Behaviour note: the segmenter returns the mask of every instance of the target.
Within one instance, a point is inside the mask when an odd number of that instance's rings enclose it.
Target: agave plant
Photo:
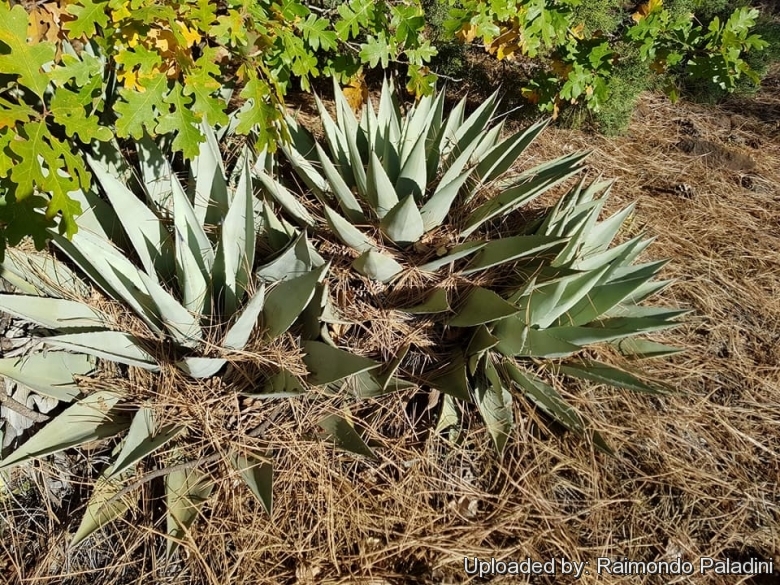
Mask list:
[[[107,202],[96,193],[76,194],[86,212],[79,218],[80,230],[70,241],[52,232],[59,254],[55,257],[9,250],[0,274],[18,287],[19,294],[0,294],[0,309],[36,324],[35,338],[44,349],[19,360],[0,360],[0,373],[42,394],[72,404],[1,462],[0,469],[98,439],[124,436],[110,464],[101,474],[74,542],[80,542],[100,526],[126,512],[130,503],[123,491],[133,479],[137,462],[166,444],[182,431],[181,426],[157,426],[151,405],[132,408],[120,390],[103,390],[83,396],[73,375],[86,375],[94,368],[88,356],[150,371],[176,370],[193,379],[214,376],[233,359],[239,360],[250,339],[273,340],[284,334],[310,305],[328,268],[308,242],[305,231],[297,234],[277,255],[261,261],[256,251],[281,223],[268,221],[274,215],[254,194],[248,152],[241,157],[231,181],[227,176],[213,129],[203,126],[207,138],[191,166],[192,179],[183,185],[160,149],[150,140],[138,144],[139,177],[117,148],[88,160]],[[166,476],[169,552],[196,516],[197,506],[212,489],[204,474],[185,462]],[[270,509],[270,463],[236,453],[231,460],[266,509]],[[303,392],[302,382],[282,368],[257,381],[259,392],[279,396]],[[103,307],[115,306],[136,316],[110,315]],[[90,291],[99,291],[102,303],[93,303]],[[308,312],[316,321],[318,306]]]
[[[546,126],[544,121],[502,140],[503,123],[492,124],[498,104],[498,94],[494,94],[466,118],[466,100],[461,100],[445,119],[443,92],[423,98],[403,116],[392,83],[385,81],[377,111],[369,101],[358,121],[339,87],[335,85],[336,121],[317,98],[328,150],[320,146],[309,133],[290,118],[288,122],[292,143],[281,147],[296,173],[320,201],[329,230],[344,244],[359,254],[352,264],[358,272],[377,281],[390,282],[406,268],[414,266],[409,251],[427,235],[445,225],[454,232],[447,250],[440,250],[439,257],[415,265],[419,270],[434,272],[484,248],[486,241],[463,241],[489,221],[504,217],[579,171],[584,154],[575,154],[528,170],[471,211],[465,218],[455,217],[454,211],[504,174]],[[508,240],[496,239],[481,255],[490,257],[490,268],[554,245],[558,240],[544,236]],[[304,226],[314,226],[316,221],[289,189],[260,169],[259,176],[267,190],[295,221]],[[479,259],[468,267],[473,272],[489,267]],[[387,247],[373,237],[378,228]]]
[[[584,434],[588,423],[529,364],[543,365],[558,384],[561,375],[645,391],[656,389],[628,372],[583,358],[584,350],[598,343],[619,342],[622,350],[664,355],[675,350],[631,339],[643,333],[674,326],[680,311],[641,307],[637,304],[666,284],[652,281],[664,263],[631,265],[649,243],[638,238],[610,248],[631,207],[599,223],[609,183],[577,184],[539,224],[522,227],[512,234],[496,237],[491,225],[582,170],[586,153],[576,153],[537,166],[508,181],[502,178],[544,128],[543,122],[501,140],[502,124],[492,124],[499,102],[495,93],[466,118],[463,100],[444,118],[444,93],[426,97],[402,115],[392,84],[385,82],[377,111],[370,102],[356,118],[338,86],[335,91],[336,121],[317,99],[327,150],[293,120],[288,120],[292,144],[281,147],[295,174],[321,203],[328,229],[357,256],[351,266],[363,275],[386,283],[395,280],[407,268],[460,277],[463,290],[445,292],[434,280],[427,301],[406,311],[441,315],[438,326],[462,331],[464,352],[442,356],[442,366],[418,376],[446,394],[442,421],[452,421],[457,408],[453,398],[475,403],[498,449],[502,450],[512,426],[511,393],[514,388],[569,429]],[[256,169],[269,194],[302,226],[317,224],[294,193],[262,169]],[[455,237],[437,256],[415,264],[414,246],[439,227]],[[396,351],[396,359],[383,370],[395,374],[411,349],[408,345]],[[357,387],[372,395],[378,391],[376,381],[359,374]],[[309,365],[316,379],[323,359]],[[595,444],[607,448],[601,437],[593,433]],[[511,277],[498,268],[512,264]]]
[[[598,221],[610,187],[609,183],[594,183],[586,187],[581,181],[548,214],[534,234],[566,238],[566,244],[550,262],[533,259],[517,266],[517,279],[513,286],[505,286],[501,295],[483,287],[475,287],[449,320],[450,327],[471,327],[470,340],[464,353],[453,360],[455,365],[432,381],[433,385],[453,396],[463,399],[473,398],[486,424],[497,449],[502,451],[512,427],[511,390],[515,389],[568,429],[582,435],[590,434],[596,446],[608,452],[610,448],[597,432],[588,430],[588,423],[539,372],[544,369],[557,385],[561,383],[560,375],[636,391],[654,393],[664,391],[660,385],[648,383],[633,373],[583,356],[584,351],[598,344],[611,343],[624,355],[632,357],[654,357],[676,353],[677,349],[635,337],[676,326],[675,319],[687,311],[643,306],[639,304],[670,283],[654,280],[666,261],[632,264],[651,242],[639,236],[610,248],[623,223],[633,210],[631,205],[602,221]],[[450,399],[445,407],[452,421],[457,406]]]

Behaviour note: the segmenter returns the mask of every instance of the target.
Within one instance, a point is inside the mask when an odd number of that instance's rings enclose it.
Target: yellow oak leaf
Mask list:
[[[111,11],[111,21],[115,24],[120,22],[123,20],[132,18],[132,13],[128,10],[127,4],[123,4],[120,8]]]
[[[573,37],[578,40],[582,40],[584,37],[584,23],[580,23],[571,28],[569,32],[570,32]]]
[[[181,22],[177,22],[178,25],[184,38],[187,43],[187,46],[191,46],[200,42],[201,40],[201,36],[196,28],[190,28],[185,24]]]
[[[644,3],[638,7],[638,10],[632,16],[632,18],[635,22],[639,22],[653,12],[661,8],[663,4],[663,0],[648,0],[648,2]]]
[[[456,38],[462,43],[471,43],[476,36],[477,28],[475,25],[466,22],[456,34]]]
[[[346,99],[353,111],[359,112],[368,99],[368,89],[362,74],[358,74],[352,78],[349,85],[343,89],[343,93]]]

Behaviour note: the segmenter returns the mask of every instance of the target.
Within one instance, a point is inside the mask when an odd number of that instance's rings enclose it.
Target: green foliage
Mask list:
[[[655,84],[665,88],[673,100],[679,95],[675,80],[704,84],[727,93],[733,92],[745,78],[757,84],[759,75],[750,65],[750,56],[766,48],[766,43],[752,31],[758,16],[758,10],[723,2],[689,2],[682,0],[649,0],[628,11],[622,2],[600,0],[596,2],[535,0],[508,0],[500,2],[466,0],[452,5],[444,27],[450,38],[468,42],[480,38],[488,51],[499,59],[512,59],[518,56],[536,58],[542,66],[523,91],[526,98],[554,116],[565,106],[583,104],[606,124],[604,130],[618,131],[628,120],[628,107],[653,76],[662,78]],[[704,15],[702,25],[693,13]],[[600,115],[603,109],[613,110]]]
[[[90,188],[90,177],[82,157],[62,145],[73,138],[85,148],[93,142],[109,140],[112,135],[137,141],[144,135],[171,136],[173,149],[191,159],[204,138],[196,126],[201,122],[225,125],[232,108],[230,98],[233,89],[241,100],[252,104],[237,111],[235,129],[246,134],[257,127],[259,143],[272,149],[281,137],[278,130],[284,96],[293,81],[308,90],[312,79],[323,75],[336,77],[346,83],[362,79],[363,67],[387,66],[395,61],[407,68],[411,92],[429,93],[433,80],[425,65],[436,52],[423,35],[425,23],[418,3],[393,4],[351,0],[327,11],[313,11],[301,0],[256,3],[234,0],[219,5],[196,0],[162,4],[151,0],[99,0],[53,1],[32,8],[33,14],[2,0],[0,10],[0,188],[13,196],[5,199],[9,207],[31,196],[48,197],[45,216],[35,215],[27,230],[39,242],[45,222],[59,216],[62,233],[71,236],[76,230],[74,218],[80,211],[71,194]],[[2,222],[0,246],[11,236],[16,243],[18,227]]]

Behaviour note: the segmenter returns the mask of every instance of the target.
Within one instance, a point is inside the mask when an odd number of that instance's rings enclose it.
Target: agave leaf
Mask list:
[[[366,198],[378,217],[381,219],[392,209],[397,205],[399,200],[395,187],[386,173],[375,152],[372,150],[369,156],[369,160],[367,176],[366,180],[367,184]]]
[[[359,203],[353,194],[349,186],[344,180],[322,148],[316,143],[316,149],[325,175],[327,179],[330,190],[337,199],[342,210],[349,220],[354,223],[359,223],[365,221],[365,217],[362,209]]]
[[[565,401],[553,387],[536,377],[523,372],[511,363],[505,362],[505,368],[514,382],[522,389],[535,405],[569,430],[583,437],[588,437],[596,448],[609,455],[614,455],[614,452],[599,433],[595,430],[586,431],[587,420]]]
[[[426,143],[427,176],[431,178],[436,177],[441,160],[440,152],[441,142],[443,135],[443,131],[444,92],[442,91],[437,94],[429,112],[429,117],[426,123],[427,128]]]
[[[456,126],[454,133],[458,151],[462,152],[466,147],[479,139],[483,134],[498,105],[498,90],[490,96],[469,116],[461,123]]]
[[[264,173],[257,173],[256,176],[264,188],[279,205],[286,211],[300,224],[306,226],[314,226],[315,220],[298,199],[298,198],[279,182]]]
[[[125,232],[147,273],[155,276],[159,274],[164,280],[173,274],[173,254],[167,232],[158,217],[128,189],[126,185],[112,175],[97,161],[87,156],[88,161],[96,179],[99,182],[121,222]]]
[[[531,255],[538,255],[539,253],[565,242],[565,239],[546,236],[530,235],[528,236],[516,236],[493,240],[485,244],[461,273],[466,275],[497,266]]]
[[[435,98],[431,95],[429,96],[424,96],[413,106],[409,110],[403,120],[402,139],[400,143],[401,147],[401,160],[405,162],[416,145],[418,141],[418,137],[423,136],[427,138],[429,126],[431,121],[431,108]]]
[[[213,490],[214,484],[207,475],[196,469],[186,469],[184,470],[175,470],[165,476],[167,519],[167,533],[168,537],[167,554],[169,558],[187,533],[189,528],[197,517],[199,509],[207,500]]]
[[[476,173],[482,183],[485,184],[497,178],[509,169],[535,139],[548,125],[551,120],[547,119],[536,123],[526,129],[520,131],[493,147],[485,156],[481,157],[476,169]]]
[[[190,376],[197,379],[209,378],[217,373],[227,362],[225,359],[200,357],[186,357],[176,362],[176,366]]]
[[[254,456],[235,455],[231,458],[231,462],[234,468],[241,474],[242,478],[268,514],[272,514],[273,494],[273,465],[269,452],[265,461],[259,459]]]
[[[444,221],[449,213],[455,200],[463,185],[469,177],[473,169],[468,169],[452,179],[448,181],[446,175],[439,183],[433,194],[430,196],[421,209],[421,215],[423,219],[423,223],[426,231],[430,230],[441,225]]]
[[[252,296],[240,315],[229,328],[222,343],[223,348],[236,350],[243,350],[247,343],[255,327],[264,307],[265,301],[265,285],[263,282],[260,287]]]
[[[627,207],[595,225],[589,232],[584,246],[582,252],[583,256],[588,256],[606,250],[618,234],[623,224],[635,212],[636,204],[632,203]]]
[[[437,259],[424,264],[418,267],[419,270],[430,272],[434,272],[446,265],[468,256],[483,248],[487,242],[477,242],[467,242],[454,247],[449,253]]]
[[[425,146],[426,146],[426,134],[420,134],[417,138],[414,147],[407,157],[403,162],[399,175],[395,183],[395,191],[398,197],[402,197],[408,195],[412,195],[415,199],[420,200],[426,190],[427,182],[427,166]]]
[[[178,178],[174,175],[171,179],[170,186],[173,198],[173,216],[175,229],[184,236],[187,247],[206,273],[211,270],[214,260],[214,253],[211,242],[197,216],[196,211],[186,194]]]
[[[115,331],[98,331],[94,332],[77,333],[46,337],[45,344],[87,354],[112,361],[141,368],[152,371],[159,371],[159,366],[153,356],[143,350],[138,339],[128,334]]]
[[[369,196],[370,193],[367,179],[366,170],[363,165],[362,158],[359,149],[357,139],[357,125],[353,118],[354,125],[344,131],[344,134],[348,149],[349,157],[351,160],[351,167],[354,180],[358,193],[365,197]]]
[[[493,335],[485,325],[480,325],[476,330],[473,335],[466,350],[466,357],[476,356],[480,357],[488,350],[498,345],[499,339]]]
[[[401,364],[407,355],[410,349],[410,344],[407,343],[398,351],[394,359],[391,361],[374,376],[384,392],[390,387],[390,382],[395,379]]]
[[[310,373],[309,383],[316,386],[326,385],[349,377],[359,373],[377,369],[382,365],[377,362],[331,346],[321,342],[311,341],[305,341],[302,346],[306,354],[304,361]]]
[[[289,398],[303,395],[307,392],[298,378],[286,370],[282,370],[266,379],[262,388],[254,392],[246,392],[246,395],[261,399]]]
[[[202,331],[197,319],[169,293],[144,273],[139,273],[155,305],[164,325],[177,343],[184,347],[194,348],[202,342]]]
[[[95,192],[94,188],[85,192],[80,189],[68,193],[68,196],[76,201],[81,205],[82,213],[77,218],[79,229],[87,230],[121,246],[127,243],[121,223],[113,209],[106,201]]]
[[[257,209],[256,213],[261,219],[260,223],[263,235],[273,251],[279,251],[285,248],[296,235],[297,231],[286,223],[282,223],[273,211],[271,207],[264,201],[256,198],[254,205]]]
[[[181,426],[169,425],[161,429],[157,429],[152,409],[143,406],[135,414],[129,428],[128,433],[121,450],[111,467],[110,472],[105,475],[110,478],[116,478],[135,465],[138,461],[156,451],[178,435],[185,428]]]
[[[108,326],[108,318],[100,312],[93,309],[81,302],[62,299],[12,294],[0,294],[0,310],[30,321],[45,328],[65,331],[89,328],[104,328]]]
[[[446,290],[438,288],[422,303],[410,308],[399,309],[403,312],[411,314],[432,314],[446,312],[450,310],[449,302],[448,302]]]
[[[385,234],[394,242],[401,245],[408,245],[416,242],[424,235],[425,231],[422,218],[418,209],[413,195],[408,195],[394,206],[381,220],[380,225]]]
[[[581,271],[592,270],[607,265],[618,267],[630,264],[634,259],[652,243],[653,239],[643,239],[642,236],[638,236],[602,252],[591,254],[586,257],[581,256],[575,259],[571,267]],[[605,276],[606,280],[610,278],[611,274],[609,271]]]
[[[503,365],[509,376],[517,385],[540,409],[570,430],[580,435],[584,435],[584,424],[580,414],[570,405],[563,398],[553,387],[533,375],[523,371],[507,360]]]
[[[552,283],[545,283],[536,287],[527,295],[519,300],[517,304],[521,312],[525,315],[529,325],[535,325],[542,329],[549,327],[552,323],[586,296],[607,270],[607,266],[598,270],[566,276]]]
[[[193,206],[200,225],[210,224],[215,225],[225,216],[229,207],[229,198],[226,174],[217,139],[210,124],[204,121],[201,125],[201,131],[207,139],[199,144],[199,152],[193,161],[192,166],[195,177],[195,193]]]
[[[502,120],[501,122],[482,132],[480,136],[471,143],[477,145],[473,153],[472,160],[478,162],[482,160],[488,153],[498,145],[500,137],[504,128],[504,121]]]
[[[571,343],[582,346],[593,343],[614,341],[625,337],[667,329],[678,326],[678,322],[671,320],[689,312],[684,310],[668,310],[660,308],[655,310],[648,311],[647,315],[643,316],[611,317],[590,323],[585,327],[558,327],[553,329],[555,336]],[[637,307],[632,309],[635,312],[646,307]]]
[[[114,501],[112,501],[128,483],[133,473],[125,472],[109,479],[105,471],[98,478],[92,491],[86,510],[76,533],[71,541],[70,546],[74,547],[92,535],[96,531],[117,519],[129,510],[137,500],[137,496],[133,497],[127,495]],[[112,468],[110,466],[106,471],[110,472]]]
[[[510,318],[498,322],[493,330],[493,335],[499,339],[500,343],[496,346],[496,350],[508,356],[516,356],[546,358],[566,357],[581,350],[582,346],[557,337],[559,329],[540,330],[530,327],[520,319]]]
[[[475,287],[461,306],[457,308],[455,316],[450,319],[448,325],[456,327],[470,327],[497,320],[518,313],[519,309],[506,301],[494,292],[480,287]]]
[[[61,413],[7,457],[0,461],[0,469],[8,468],[29,460],[38,458],[93,441],[113,436],[123,431],[129,426],[129,422],[115,407],[122,397],[116,393],[108,391],[98,391],[73,404]]]
[[[620,353],[628,358],[639,359],[643,359],[666,356],[681,352],[681,349],[648,340],[631,338],[626,338],[618,341],[613,344]]]
[[[81,297],[89,296],[89,287],[66,266],[49,255],[33,254],[16,249],[7,249],[0,265],[0,277],[6,280],[25,294],[62,298],[62,290],[67,291]]]
[[[468,236],[486,222],[494,218],[505,215],[529,202],[554,186],[581,171],[581,163],[587,155],[580,153],[557,159],[550,167],[500,194],[477,208],[465,221],[465,228],[462,233],[463,238]]]
[[[445,431],[450,431],[450,441],[454,441],[453,430],[456,434],[461,425],[461,413],[455,400],[451,395],[443,395],[442,405],[434,433],[439,434]]]
[[[331,438],[335,440],[336,445],[341,448],[350,452],[368,457],[372,459],[378,459],[373,452],[363,440],[351,424],[343,417],[336,415],[329,415],[320,421],[319,424]]]
[[[583,359],[575,362],[570,362],[560,365],[558,369],[564,374],[573,377],[592,381],[639,392],[654,394],[662,394],[666,391],[659,386],[654,386],[643,381],[627,371],[592,360]]]
[[[363,253],[375,248],[376,246],[367,236],[336,212],[326,205],[323,205],[323,210],[328,224],[335,234],[344,244],[357,251]]]
[[[201,227],[187,198],[176,179],[172,184],[173,200],[177,279],[182,292],[184,307],[189,310],[198,314],[208,313],[210,302],[210,290],[207,278],[213,266],[214,260],[214,254],[211,245]]]
[[[393,85],[385,79],[382,86],[379,107],[377,114],[377,120],[381,137],[385,142],[394,143],[399,140],[401,131],[401,112],[395,97]]]
[[[284,333],[298,318],[312,299],[317,285],[322,280],[330,265],[325,265],[307,274],[278,283],[267,293],[263,310],[263,322],[267,335],[272,339]]]
[[[606,284],[592,288],[588,294],[557,319],[557,325],[585,325],[599,318],[627,298],[648,280],[645,277]]]
[[[144,190],[150,203],[156,208],[162,210],[170,210],[170,181],[173,173],[167,158],[155,142],[145,133],[142,138],[136,142],[136,147]]]
[[[250,171],[247,160],[244,166],[240,181],[221,228],[221,236],[214,267],[216,286],[222,290],[225,313],[229,315],[234,313],[248,283],[248,276],[254,260],[255,234],[254,213]]]
[[[413,383],[393,375],[384,377],[375,375],[373,371],[361,372],[352,376],[346,381],[345,386],[350,389],[357,398],[362,399],[381,397],[391,393],[409,389],[417,386]]]
[[[354,184],[354,176],[352,170],[352,164],[346,138],[341,130],[333,120],[318,96],[314,95],[319,114],[322,121],[324,134],[332,156],[338,163],[339,168],[342,170],[342,175],[352,187]]]
[[[389,282],[398,274],[403,270],[403,266],[390,257],[371,248],[353,261],[352,265],[360,274],[381,282]]]
[[[329,189],[328,181],[316,170],[311,161],[304,156],[295,148],[289,148],[282,143],[281,148],[293,168],[303,181],[315,195],[322,197]]]
[[[429,385],[446,394],[453,397],[467,402],[471,400],[466,372],[466,364],[462,355],[456,355],[450,361],[449,365],[436,372],[428,376],[428,380]]]
[[[292,145],[300,156],[311,162],[316,162],[317,159],[315,151],[316,147],[316,142],[308,130],[298,123],[296,119],[289,115],[285,115],[285,121]],[[258,157],[258,160],[254,167],[260,169],[265,167],[265,161]],[[267,149],[264,148],[261,154],[263,159],[271,160],[267,155]]]
[[[40,353],[35,353],[19,358],[6,358],[0,359],[0,374],[30,388],[36,392],[63,402],[71,402],[79,395],[80,390],[74,381],[73,376],[78,375],[84,376],[90,373],[94,368],[93,360],[86,355],[55,351],[49,351]]]
[[[162,324],[151,299],[146,291],[138,269],[107,242],[91,235],[87,232],[80,231],[69,240],[58,234],[52,234],[52,241],[79,266],[84,273],[110,297],[124,300],[155,333],[162,333]]]
[[[474,396],[477,407],[491,437],[498,453],[502,453],[514,423],[512,408],[512,396],[502,383],[494,366],[489,359],[484,358],[484,376],[478,376],[474,389]]]
[[[439,149],[441,157],[441,161],[440,166],[446,170],[453,159],[459,155],[462,150],[458,150],[458,141],[456,135],[456,131],[463,123],[466,100],[464,97],[454,106],[450,112],[446,123],[441,131],[441,135],[439,139]]]
[[[311,271],[314,266],[320,267],[313,256],[313,251],[308,241],[305,229],[276,259],[257,269],[256,276],[263,281],[270,283],[280,281],[288,278],[301,276]]]

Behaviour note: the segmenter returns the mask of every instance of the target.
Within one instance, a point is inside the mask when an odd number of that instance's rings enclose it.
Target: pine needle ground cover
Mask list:
[[[657,339],[679,346],[705,335],[710,341],[651,369],[652,377],[671,381],[687,394],[653,397],[610,391],[598,386],[571,387],[565,397],[587,417],[617,454],[610,458],[570,434],[562,434],[543,413],[516,403],[512,436],[499,460],[485,424],[474,410],[466,419],[460,446],[454,450],[446,435],[431,432],[438,415],[438,401],[408,390],[365,400],[356,414],[366,446],[374,446],[379,462],[369,462],[307,435],[320,433],[314,424],[323,413],[302,399],[288,402],[284,416],[268,417],[277,445],[274,513],[268,518],[236,472],[217,479],[210,503],[178,554],[177,564],[165,564],[166,546],[155,523],[163,497],[150,483],[134,513],[107,527],[95,546],[69,551],[70,512],[81,513],[93,483],[82,474],[107,463],[105,450],[84,450],[78,495],[55,503],[47,475],[57,467],[39,466],[28,478],[28,503],[6,498],[9,538],[4,539],[10,581],[41,578],[62,582],[312,582],[463,582],[462,556],[544,557],[562,555],[581,561],[597,556],[626,556],[643,560],[675,555],[776,555],[773,527],[777,522],[775,445],[777,366],[772,324],[777,312],[777,283],[771,278],[777,234],[755,229],[763,217],[769,226],[777,195],[772,190],[776,145],[767,144],[762,165],[750,177],[755,190],[743,186],[739,176],[708,173],[704,161],[687,160],[672,149],[678,136],[659,140],[659,128],[669,132],[668,121],[654,112],[635,124],[641,150],[628,141],[598,144],[596,167],[608,176],[632,169],[613,189],[614,211],[635,200],[641,186],[664,187],[673,168],[682,183],[695,185],[696,196],[684,203],[654,191],[642,195],[624,238],[646,231],[675,243],[674,250],[649,248],[650,259],[681,255],[691,261],[685,268],[667,266],[665,275],[681,277],[661,299],[671,307],[692,307],[700,317]],[[202,447],[224,448],[233,438],[247,406],[202,384],[191,384],[183,394],[180,380],[170,380],[158,398],[180,423],[200,429]],[[530,149],[523,166],[594,146],[591,139],[574,132],[556,132]],[[717,140],[753,134],[738,128],[725,134],[692,111],[693,124]],[[655,155],[637,174],[632,167],[649,146]],[[716,195],[730,195],[740,211],[723,207]],[[732,523],[723,523],[722,506],[730,506]],[[752,272],[735,262],[748,256]],[[142,388],[149,384],[142,376],[130,382]],[[349,305],[335,307],[348,314]]]

